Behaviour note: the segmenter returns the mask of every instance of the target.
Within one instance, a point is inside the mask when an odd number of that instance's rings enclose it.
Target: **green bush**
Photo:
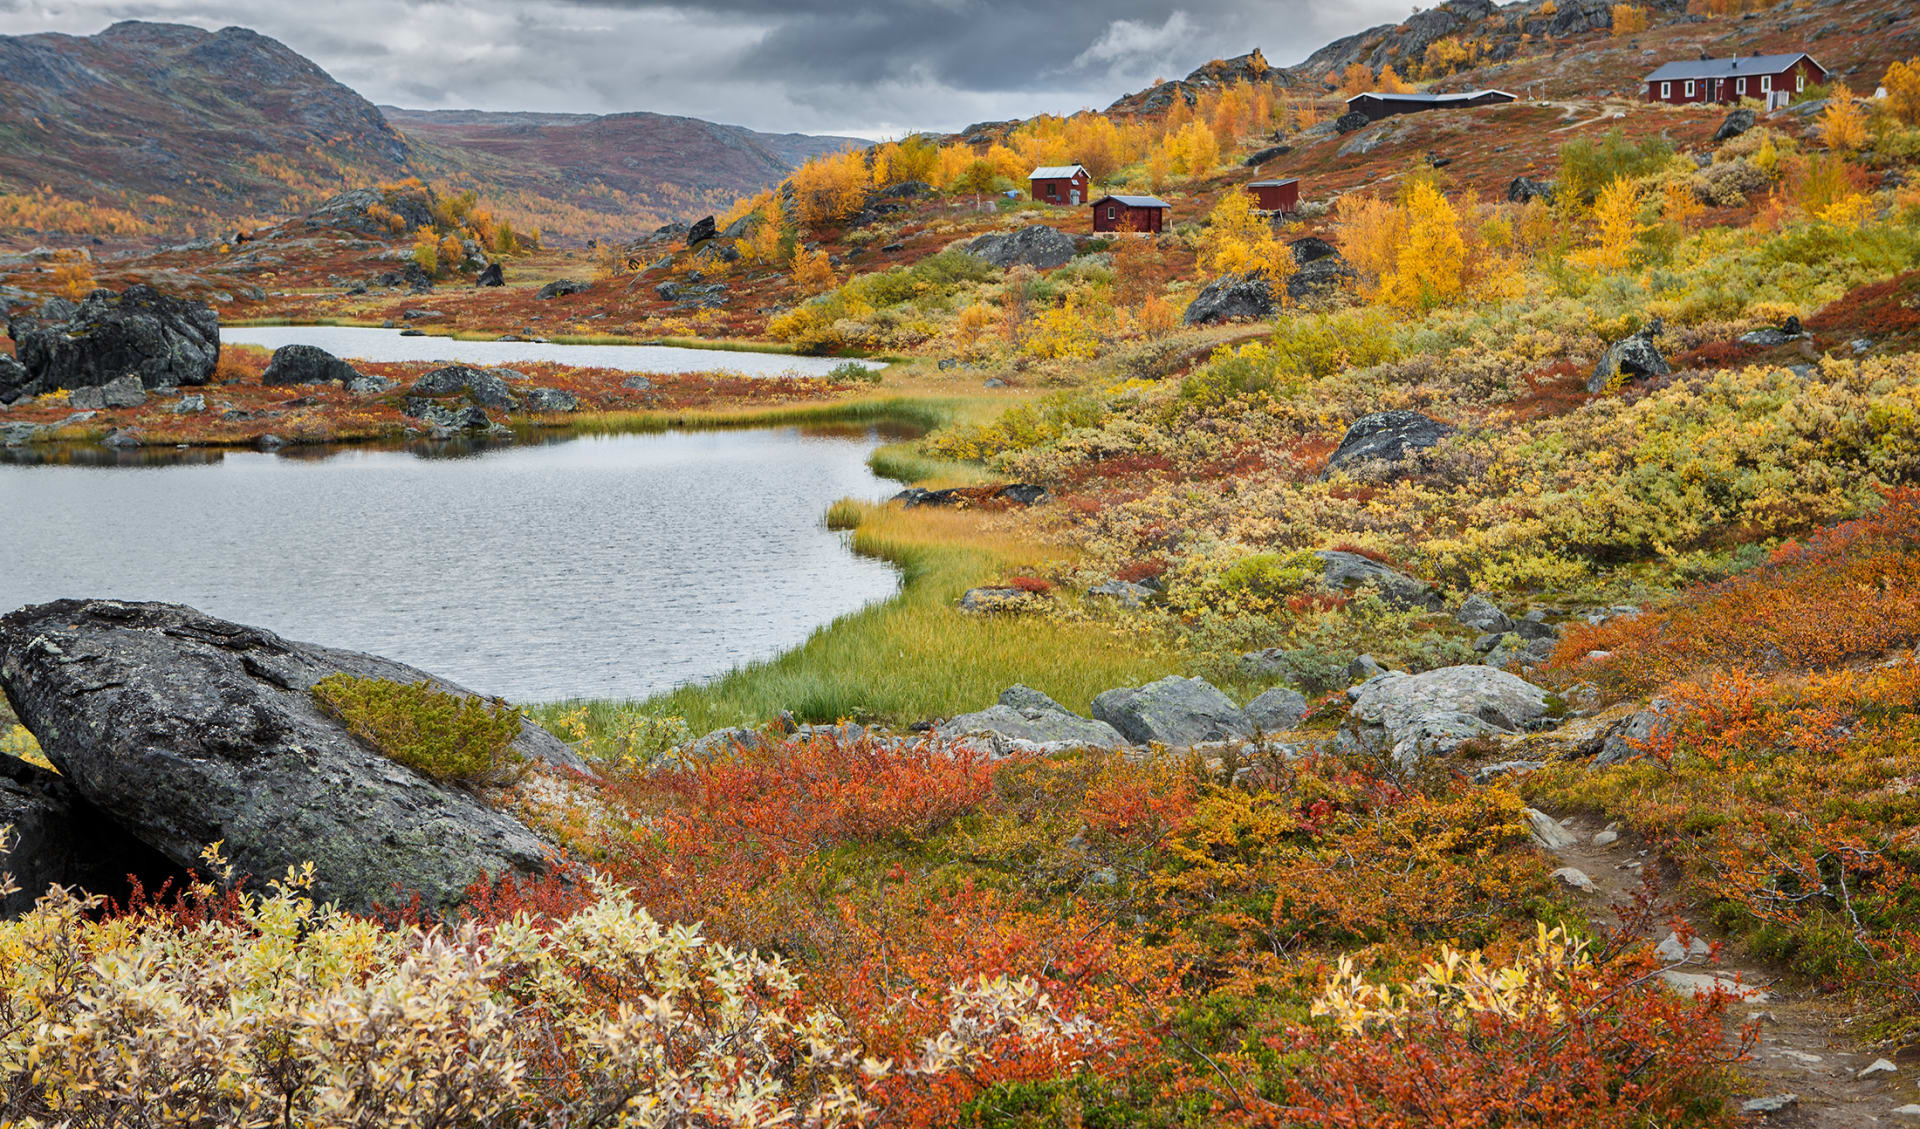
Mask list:
[[[1657,172],[1673,155],[1673,145],[1661,138],[1652,138],[1639,142],[1630,141],[1622,128],[1615,126],[1598,141],[1582,138],[1564,144],[1560,151],[1562,165],[1560,187],[1562,198],[1590,204],[1599,189],[1617,179],[1636,179]]]
[[[510,747],[523,728],[520,714],[502,700],[476,698],[439,691],[427,682],[411,683],[334,673],[313,685],[311,693],[323,710],[340,720],[352,735],[393,760],[438,781],[472,785],[500,785],[518,778],[524,766],[524,758]]]
[[[878,384],[881,379],[880,370],[868,366],[858,361],[847,361],[833,367],[827,374],[827,379],[837,383],[859,383]]]

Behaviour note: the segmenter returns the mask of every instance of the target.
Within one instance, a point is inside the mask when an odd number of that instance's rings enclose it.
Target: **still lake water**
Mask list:
[[[797,646],[817,627],[896,591],[897,575],[883,563],[858,557],[823,522],[824,509],[839,497],[881,498],[895,490],[864,465],[878,438],[766,429],[568,439],[479,450],[439,447],[285,452],[96,452],[85,461],[101,464],[0,462],[0,611],[65,596],[175,601],[296,639],[387,655],[481,691],[526,703],[562,698],[643,696],[716,675]]]
[[[821,376],[846,360],[778,354],[644,345],[571,345],[537,342],[464,341],[438,336],[403,337],[398,330],[358,327],[303,326],[221,327],[222,344],[260,346],[271,350],[287,344],[311,344],[343,358],[385,362],[438,361],[476,365],[503,365],[549,361],[578,366],[662,374],[722,371],[752,376]],[[879,368],[876,362],[859,362]]]

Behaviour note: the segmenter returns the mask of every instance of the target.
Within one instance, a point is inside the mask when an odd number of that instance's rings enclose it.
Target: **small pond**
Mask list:
[[[526,703],[570,697],[640,697],[708,678],[795,647],[817,627],[896,591],[897,575],[883,563],[858,557],[822,523],[825,508],[840,497],[882,498],[894,490],[864,465],[879,437],[863,432],[828,434],[788,428],[579,438],[487,448],[423,444],[406,448],[288,449],[284,453],[12,450],[0,458],[0,610],[67,596],[170,600],[302,640],[388,655],[485,692]],[[434,341],[437,349],[487,349],[490,345]],[[728,361],[741,355],[660,349]],[[585,365],[587,347],[557,347]],[[528,358],[469,354],[485,364]]]
[[[466,341],[440,336],[402,336],[400,331],[377,328],[324,326],[271,326],[263,327],[221,327],[222,344],[256,346],[271,349],[290,344],[314,345],[342,358],[381,362],[432,361],[487,366],[548,361],[584,367],[596,367],[650,374],[665,374],[721,371],[761,377],[822,376],[846,360],[770,353],[646,345],[573,345],[531,341]],[[878,362],[859,362],[878,368]]]

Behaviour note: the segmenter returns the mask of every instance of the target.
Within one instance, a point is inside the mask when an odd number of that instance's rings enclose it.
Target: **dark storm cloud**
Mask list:
[[[1112,0],[1107,5],[1045,5],[1026,0],[707,0],[677,4],[584,0],[0,0],[0,31],[91,33],[118,19],[173,21],[213,28],[239,23],[280,39],[374,101],[416,106],[590,112],[638,110],[685,114],[764,129],[894,135],[917,129],[952,130],[972,121],[1098,107],[1157,78],[1181,76],[1203,61],[1261,46],[1275,63],[1293,63],[1330,38],[1406,15],[1405,0],[1184,0]]]

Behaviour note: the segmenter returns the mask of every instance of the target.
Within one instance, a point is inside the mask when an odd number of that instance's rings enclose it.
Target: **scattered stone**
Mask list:
[[[100,440],[103,446],[116,449],[130,449],[143,445],[137,428],[120,428],[112,431]]]
[[[506,381],[496,372],[463,365],[451,365],[430,372],[422,376],[407,392],[410,397],[440,398],[464,394],[475,403],[491,408],[510,408],[516,406],[516,399]]]
[[[1553,202],[1556,192],[1556,186],[1551,182],[1520,176],[1509,182],[1506,195],[1510,202],[1524,204],[1537,199],[1549,204]]]
[[[1591,894],[1599,892],[1598,888],[1589,876],[1580,869],[1570,866],[1559,868],[1552,872],[1551,877],[1568,887],[1581,892]]]
[[[1883,1074],[1892,1074],[1898,1072],[1898,1068],[1890,1061],[1884,1058],[1878,1058],[1873,1062],[1856,1073],[1856,1077],[1863,1079]]]
[[[1356,553],[1337,550],[1322,550],[1315,553],[1323,565],[1320,584],[1330,592],[1348,593],[1362,587],[1374,589],[1388,605],[1401,610],[1439,610],[1443,603],[1441,596],[1431,585],[1396,569]]]
[[[1744,1113],[1772,1114],[1798,1104],[1798,1094],[1787,1093],[1781,1095],[1752,1099],[1744,1102],[1741,1107]]]
[[[1139,584],[1117,579],[1113,579],[1088,588],[1087,595],[1091,598],[1111,601],[1128,610],[1137,610],[1157,594],[1151,589]]]
[[[1587,383],[1587,392],[1597,394],[1605,390],[1618,379],[1628,380],[1667,375],[1671,371],[1667,361],[1652,341],[1663,332],[1663,322],[1657,318],[1647,328],[1609,345],[1600,358]]]
[[[1756,114],[1752,109],[1738,108],[1729,113],[1714,133],[1712,140],[1716,144],[1725,142],[1737,137],[1753,128],[1757,120]]]
[[[1773,347],[1785,344],[1805,336],[1802,326],[1797,316],[1789,316],[1781,326],[1764,328],[1746,333],[1736,338],[1739,344],[1756,347]]]
[[[428,335],[424,331],[416,328],[407,328],[399,331],[399,336],[404,337],[423,337]]]
[[[358,370],[324,349],[306,344],[288,344],[275,350],[261,378],[263,385],[294,385],[339,382],[344,384],[360,376]]]
[[[476,288],[502,287],[505,285],[503,267],[500,263],[494,262],[489,264],[478,273],[475,283]]]
[[[996,756],[1019,751],[1053,751],[1058,749],[1087,747],[1117,749],[1127,744],[1123,736],[1108,723],[1085,718],[1073,713],[1043,693],[1018,684],[1003,693],[997,704],[984,710],[954,718],[937,729],[939,735],[949,737],[980,735],[990,738]]]
[[[1345,470],[1369,463],[1396,465],[1404,462],[1414,451],[1432,447],[1456,431],[1453,427],[1411,410],[1392,410],[1361,417],[1351,425],[1321,475],[1323,480],[1337,470]]]
[[[1361,129],[1370,124],[1372,120],[1365,114],[1357,110],[1351,110],[1337,118],[1333,124],[1335,129],[1338,133],[1345,134]]]
[[[99,386],[73,389],[69,395],[69,404],[73,409],[95,411],[109,409],[134,408],[142,405],[147,401],[146,391],[139,377],[131,373]]]
[[[1536,771],[1544,766],[1546,762],[1531,760],[1513,760],[1493,763],[1482,766],[1475,771],[1474,782],[1483,786],[1500,777],[1517,773]]]
[[[1655,953],[1662,960],[1670,964],[1685,964],[1697,958],[1703,958],[1711,954],[1711,945],[1702,938],[1696,937],[1683,945],[1677,932],[1670,932],[1655,947]]]
[[[317,874],[313,895],[362,912],[377,902],[400,905],[415,890],[429,908],[445,908],[481,875],[529,875],[545,870],[545,846],[525,826],[461,789],[433,781],[365,745],[315,702],[309,690],[321,678],[336,673],[406,682],[433,681],[448,693],[469,694],[414,668],[379,657],[296,642],[175,605],[65,599],[0,616],[0,685],[63,778],[96,809],[180,867],[198,866],[205,845],[220,839],[237,871],[262,877],[312,861]],[[514,746],[528,758],[584,768],[565,745],[529,721]]]
[[[1063,265],[1074,257],[1077,249],[1073,238],[1056,228],[1036,224],[1008,233],[992,233],[975,238],[961,248],[966,253],[1003,269],[1024,265],[1040,269],[1052,269]]]
[[[655,386],[649,377],[636,375],[628,378],[623,382],[623,387],[630,390],[643,391],[650,391]]]
[[[1661,972],[1661,979],[1672,990],[1678,993],[1697,997],[1709,995],[1717,991],[1725,992],[1741,1002],[1752,1003],[1766,1002],[1771,995],[1763,989],[1741,984],[1731,974],[1715,973],[1695,973],[1668,969]]]
[[[1329,256],[1314,258],[1301,264],[1287,280],[1288,298],[1298,303],[1315,296],[1333,292],[1357,279],[1357,274],[1342,256],[1336,253]]]
[[[169,410],[175,415],[200,413],[208,410],[204,394],[191,394],[183,396],[172,405]]]
[[[1297,728],[1309,707],[1306,698],[1297,691],[1283,687],[1274,687],[1260,694],[1249,703],[1244,712],[1257,731],[1265,733],[1285,732]]]
[[[562,279],[545,284],[536,294],[537,300],[549,300],[559,297],[580,293],[590,289],[590,283],[576,280]]]
[[[135,285],[118,294],[101,288],[77,304],[60,298],[48,302],[37,314],[14,316],[9,327],[18,359],[30,379],[19,391],[37,394],[59,388],[74,389],[101,386],[133,372],[147,390],[207,384],[217,364],[219,352],[218,316],[208,304],[166,296],[149,286]]]
[[[1346,670],[1350,685],[1356,683],[1364,683],[1376,677],[1386,674],[1388,670],[1371,655],[1360,655],[1351,661]]]
[[[8,405],[20,400],[29,398],[28,388],[30,381],[26,368],[10,354],[0,354],[0,405]]]
[[[1292,146],[1285,144],[1280,144],[1261,149],[1245,158],[1243,164],[1247,167],[1257,167],[1292,151]]]
[[[264,451],[275,451],[288,445],[288,441],[272,433],[266,433],[256,439],[254,445]]]
[[[360,395],[373,395],[383,393],[390,390],[395,386],[395,382],[383,376],[375,374],[359,374],[345,383],[345,390],[350,393]]]
[[[964,611],[980,613],[1013,610],[1025,605],[1031,601],[1030,594],[1018,588],[985,586],[968,589],[957,601],[957,607]]]
[[[1143,686],[1110,690],[1097,696],[1091,705],[1094,718],[1107,723],[1133,743],[1186,747],[1208,742],[1252,737],[1254,728],[1246,714],[1223,693],[1202,679],[1171,676]]]
[[[1468,597],[1456,612],[1455,618],[1460,624],[1476,631],[1498,635],[1514,630],[1514,621],[1505,613],[1485,597],[1476,594]]]
[[[709,215],[694,222],[688,230],[686,238],[686,245],[691,248],[707,240],[715,238],[717,234],[716,217]]]
[[[1594,755],[1594,767],[1604,767],[1624,763],[1646,754],[1645,744],[1664,731],[1669,723],[1656,702],[1654,707],[1637,711],[1617,723],[1607,731]]]
[[[1594,833],[1590,840],[1591,845],[1597,848],[1605,848],[1620,840],[1620,832],[1611,828]]]
[[[1189,325],[1204,325],[1236,320],[1265,320],[1275,315],[1276,307],[1271,286],[1263,274],[1255,271],[1243,274],[1228,274],[1212,281],[1189,304],[1183,315],[1183,323]]]
[[[409,397],[403,404],[402,415],[420,420],[436,431],[490,431],[495,425],[483,408],[473,403],[451,407],[430,400]]]
[[[538,413],[568,413],[578,411],[580,407],[578,397],[570,391],[545,388],[532,388],[527,390],[524,407],[527,411]]]
[[[1914,1118],[1920,1118],[1920,1104],[1907,1104],[1893,1109],[1891,1113],[1896,1116]]]
[[[1040,485],[1028,483],[1010,483],[996,489],[993,495],[996,499],[1005,500],[1017,505],[1030,506],[1042,503],[1050,497],[1048,491]]]
[[[1545,813],[1532,808],[1525,808],[1522,813],[1529,826],[1529,832],[1536,844],[1548,851],[1561,851],[1577,844],[1577,838],[1560,823]]]

